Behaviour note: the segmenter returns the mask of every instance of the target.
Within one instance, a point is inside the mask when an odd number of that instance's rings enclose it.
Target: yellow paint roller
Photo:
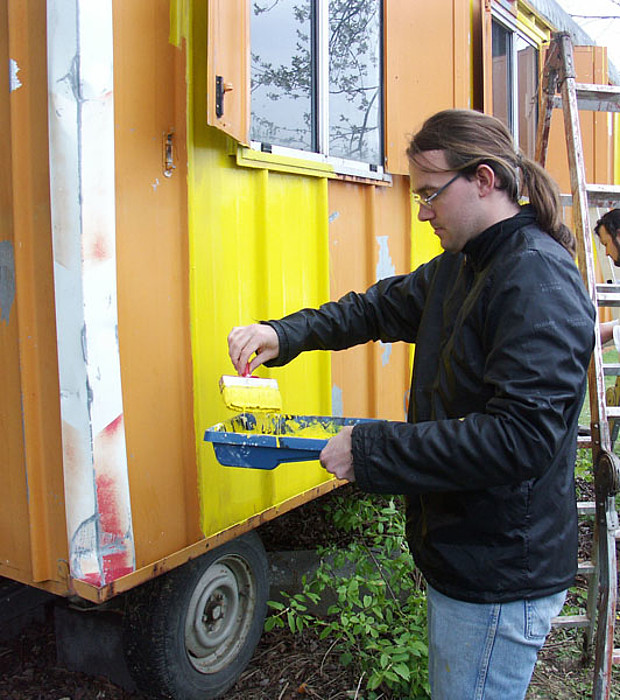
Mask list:
[[[282,412],[282,401],[277,381],[273,379],[269,379],[251,376],[247,367],[243,376],[221,376],[219,383],[220,391],[225,404],[230,409],[243,412],[249,411],[272,412]]]

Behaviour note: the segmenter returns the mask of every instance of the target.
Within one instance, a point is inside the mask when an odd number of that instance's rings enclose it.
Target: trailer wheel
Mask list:
[[[187,700],[216,698],[232,686],[248,663],[261,636],[266,613],[268,589],[267,558],[258,534],[249,533],[230,542],[167,574],[132,591],[125,616],[124,644],[128,667],[139,689],[143,692],[159,697],[171,697]]]

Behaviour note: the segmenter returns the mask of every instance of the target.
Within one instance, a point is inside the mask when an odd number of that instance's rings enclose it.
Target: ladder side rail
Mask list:
[[[542,82],[541,111],[541,115],[538,122],[535,155],[535,161],[545,168],[547,157],[550,131],[552,115],[554,107],[554,98],[557,91],[558,75],[558,63],[559,57],[557,45],[555,42],[551,44],[545,63]]]
[[[588,373],[591,415],[592,456],[597,494],[595,532],[597,531],[598,546],[593,555],[598,572],[599,585],[596,621],[591,621],[596,624],[593,693],[594,700],[608,700],[610,694],[611,672],[614,650],[613,641],[615,622],[617,591],[615,549],[615,537],[612,548],[609,544],[610,536],[608,521],[614,505],[609,502],[609,491],[606,487],[605,464],[611,452],[611,437],[606,410],[606,399],[600,333],[595,333],[595,346]],[[568,158],[571,180],[573,222],[577,239],[579,267],[598,314],[599,306],[594,267],[592,232],[589,218],[585,168],[580,127],[575,73],[571,40],[568,35],[560,35],[557,39],[562,55],[561,89]]]
[[[599,569],[599,593],[595,658],[592,696],[594,700],[607,700],[610,696],[612,680],[612,669],[614,661],[614,642],[615,620],[617,600],[617,574],[616,545],[615,530],[618,524],[614,521],[615,509],[614,496],[602,494],[597,496],[597,513],[602,514],[597,516],[600,541],[598,549],[599,557],[598,565]]]
[[[584,158],[581,146],[582,142],[575,85],[575,75],[571,41],[569,35],[562,35],[558,38],[562,48],[565,71],[561,85],[565,130],[569,146],[568,155],[571,182],[573,222],[576,233],[579,268],[598,315],[598,309],[591,227],[589,217]],[[602,363],[602,348],[600,335],[596,332],[594,350],[588,373],[592,427],[593,459],[595,465],[602,448],[611,452],[611,442],[605,407],[605,387]]]

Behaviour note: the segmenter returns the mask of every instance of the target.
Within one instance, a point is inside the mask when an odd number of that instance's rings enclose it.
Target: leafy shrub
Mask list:
[[[334,546],[318,549],[321,563],[315,575],[309,580],[304,579],[302,592],[292,596],[283,594],[287,604],[271,601],[270,605],[275,612],[267,620],[265,629],[288,626],[293,633],[301,633],[305,627],[317,630],[322,638],[333,640],[341,654],[340,661],[345,665],[355,662],[364,681],[368,700],[389,696],[400,698],[430,698],[427,673],[428,655],[426,628],[426,600],[421,578],[416,572],[405,538],[404,516],[394,499],[361,496],[351,498],[339,497],[327,512],[336,529],[350,534],[348,546],[338,548]],[[320,616],[316,611],[317,605],[328,602],[327,617]]]

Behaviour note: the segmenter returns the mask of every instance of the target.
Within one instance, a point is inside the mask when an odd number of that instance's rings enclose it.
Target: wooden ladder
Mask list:
[[[620,649],[614,649],[614,640],[617,594],[616,540],[619,528],[614,496],[620,487],[620,462],[612,450],[610,420],[620,419],[620,407],[607,400],[605,376],[620,375],[620,364],[604,365],[601,340],[598,332],[588,374],[591,425],[589,437],[579,439],[579,446],[591,448],[594,477],[595,502],[578,504],[579,515],[595,515],[591,562],[580,563],[580,571],[588,580],[588,598],[586,615],[556,617],[555,626],[562,627],[576,626],[585,628],[587,648],[595,644],[594,672],[592,697],[596,700],[607,700],[610,694],[612,664],[620,662]],[[552,112],[554,108],[562,108],[571,183],[571,196],[562,196],[564,206],[572,203],[573,228],[577,239],[578,266],[595,307],[620,307],[620,285],[597,284],[595,276],[593,232],[588,207],[612,208],[620,204],[620,186],[587,185],[578,110],[620,112],[620,87],[577,83],[570,35],[560,32],[553,36],[545,64],[542,83],[542,112],[538,127],[536,159],[544,168],[546,161]]]

